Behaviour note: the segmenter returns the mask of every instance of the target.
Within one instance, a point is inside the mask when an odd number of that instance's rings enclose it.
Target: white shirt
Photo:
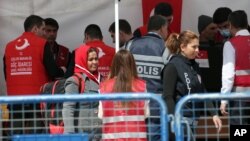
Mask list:
[[[233,87],[235,74],[235,50],[231,43],[228,41],[226,41],[223,48],[223,58],[222,75],[222,84],[221,93],[224,94],[229,94],[231,91]],[[249,30],[244,29],[237,32],[235,36],[240,36],[238,35],[245,36],[249,36],[250,34],[248,31]],[[221,103],[227,103],[227,101],[222,100]]]

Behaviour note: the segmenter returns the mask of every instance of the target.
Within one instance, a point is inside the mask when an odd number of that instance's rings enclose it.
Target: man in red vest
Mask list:
[[[103,40],[103,36],[101,30],[99,26],[95,24],[91,24],[87,26],[84,32],[84,41],[86,45],[97,48],[99,52],[98,54],[99,62],[98,70],[102,76],[107,77],[110,70],[110,68],[114,54],[115,54],[115,50],[114,48],[107,45],[101,40]],[[73,51],[73,55],[71,60],[70,65],[66,73],[66,77],[73,75],[74,71],[75,62],[74,58],[75,51]],[[81,45],[80,47],[82,47]]]
[[[102,33],[100,28],[98,25],[94,24],[91,24],[87,26],[85,30],[85,35],[84,40],[87,46],[88,45],[94,47],[96,47],[99,51],[98,55],[99,59],[99,64],[98,71],[100,72],[102,76],[107,77],[110,70],[110,68],[114,54],[115,54],[115,50],[114,48],[107,45],[102,41],[103,39]]]
[[[59,24],[58,23],[55,19],[51,18],[47,18],[43,21],[45,21],[45,37],[49,43],[52,54],[53,52],[53,57],[58,67],[64,66],[63,67],[67,68],[69,63],[71,53],[70,52],[68,48],[64,46],[59,44],[56,42],[57,34],[59,28]]]
[[[222,83],[221,94],[231,94],[231,92],[246,92],[250,90],[250,60],[249,56],[250,52],[250,34],[248,30],[247,31],[248,26],[248,22],[247,15],[244,10],[239,10],[231,13],[228,18],[230,32],[233,36],[229,41],[225,42],[223,52],[223,56],[222,79]],[[244,125],[250,123],[249,116],[250,116],[248,107],[250,107],[250,101],[244,100],[239,101],[235,100],[230,102],[229,106],[230,112],[230,124],[235,125],[240,125],[240,124]],[[226,106],[228,105],[228,101],[221,101],[220,111],[223,115],[227,115]]]
[[[4,59],[4,70],[7,88],[7,95],[10,96],[39,95],[40,91],[40,87],[49,81],[49,78],[60,77],[64,75],[65,68],[63,67],[61,68],[57,67],[55,63],[49,47],[44,37],[44,29],[45,25],[44,20],[39,16],[35,15],[31,15],[25,19],[24,26],[25,32],[21,35],[15,39],[11,41],[6,45]],[[34,122],[34,117],[39,118],[40,116],[39,112],[33,112],[34,110],[38,111],[38,110],[35,104],[26,103],[28,104],[19,104],[9,105],[11,126],[10,128],[11,130],[10,134],[17,134],[42,132],[41,123],[40,121]],[[36,122],[35,129],[29,130],[25,129],[26,125],[32,126]],[[28,122],[23,122],[25,118]],[[28,117],[31,120],[27,120]]]
[[[169,25],[170,24],[173,22],[173,11],[172,7],[169,3],[163,2],[158,4],[155,7],[154,11],[154,15],[159,15],[164,16],[167,20]],[[146,35],[148,32],[147,28],[147,24],[145,25],[144,25],[136,29],[133,34],[135,38],[136,37],[140,37]],[[168,35],[170,35],[173,31],[169,28],[168,29]]]

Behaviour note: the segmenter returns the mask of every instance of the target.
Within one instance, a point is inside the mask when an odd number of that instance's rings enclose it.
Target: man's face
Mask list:
[[[173,21],[173,15],[169,16],[166,17],[166,18],[168,22],[169,26]]]
[[[227,29],[229,29],[230,24],[228,23],[230,22],[226,21],[225,22],[218,24],[217,25],[220,30]]]
[[[205,36],[207,40],[214,40],[216,35],[218,31],[218,28],[216,24],[212,23],[210,24],[205,28],[204,32],[204,36]]]
[[[167,23],[161,27],[160,32],[161,37],[165,40],[163,41],[166,41],[168,36],[168,24]]]
[[[123,41],[126,39],[124,39],[124,35],[123,34],[125,33],[121,32],[120,31],[119,38],[119,46],[122,47],[125,43],[127,41]],[[115,43],[116,42],[115,37],[115,33],[114,32],[110,32],[110,35],[112,39],[112,42]]]
[[[230,37],[232,33],[230,33],[230,25],[229,21],[225,21],[225,22],[218,24],[217,25],[219,29],[221,35],[225,38],[229,38]]]
[[[43,23],[40,27],[36,26],[35,26],[33,31],[37,36],[42,37],[44,38],[45,34],[45,24],[43,21]]]
[[[124,45],[127,41],[125,37],[126,35],[124,34],[127,34],[121,31],[119,33],[119,45],[120,47],[124,46]]]
[[[53,42],[55,41],[57,37],[57,33],[58,29],[57,28],[50,25],[46,25],[45,28],[45,36],[48,41]]]
[[[115,33],[114,32],[110,32],[110,35],[112,39],[112,42],[115,43]]]

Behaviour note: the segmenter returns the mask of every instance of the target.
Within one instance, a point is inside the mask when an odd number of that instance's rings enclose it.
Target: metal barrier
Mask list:
[[[74,95],[46,95],[40,96],[42,95],[36,96],[8,96],[0,97],[0,104],[11,104],[9,105],[16,104],[24,104],[30,103],[37,104],[43,102],[48,103],[52,103],[73,102],[88,102],[93,101],[91,102],[104,101],[132,101],[151,100],[155,101],[159,104],[160,110],[160,125],[161,132],[160,136],[162,141],[167,141],[168,139],[168,126],[165,126],[168,124],[168,120],[167,109],[165,104],[161,97],[154,94],[146,93],[134,93],[128,94],[118,93],[116,94],[107,94],[103,95],[99,94],[86,94],[78,95],[80,94]],[[0,140],[8,140],[9,138],[0,137]],[[31,109],[29,112],[33,113],[38,112],[33,110],[35,109]],[[50,137],[53,135],[49,134],[46,130],[45,134],[49,135]],[[24,118],[22,122],[26,122],[26,121],[31,119],[25,119]],[[36,117],[39,121],[44,119]],[[31,128],[27,128],[27,130],[31,130],[32,126]],[[14,129],[10,129],[8,130],[12,130]],[[3,127],[2,130],[4,130]]]
[[[198,126],[196,123],[196,125],[198,129],[194,131],[194,128],[193,130],[195,139],[193,140],[198,140],[202,137],[200,140],[209,140],[209,138],[216,138],[213,140],[229,140],[230,133],[229,128],[231,119],[236,119],[241,120],[245,118],[246,118],[250,119],[250,117],[248,116],[242,116],[242,110],[250,110],[250,107],[242,107],[244,106],[236,107],[228,107],[228,110],[232,111],[233,110],[238,110],[240,114],[237,116],[220,116],[223,122],[222,125],[223,123],[222,129],[224,130],[223,133],[219,133],[215,131],[215,129],[212,132],[212,128],[216,128],[212,125],[212,121],[211,118],[206,117],[209,115],[206,114],[208,110],[213,110],[218,112],[219,113],[220,100],[236,101],[242,102],[250,99],[250,95],[246,93],[239,93],[221,94],[219,93],[207,94],[201,93],[203,94],[194,94],[186,96],[180,99],[176,105],[175,111],[175,115],[173,128],[175,133],[176,141],[191,140],[192,140],[189,133],[185,138],[184,128],[183,123],[187,123],[187,119],[183,116],[183,112],[185,112],[184,108],[186,104],[190,103],[194,104],[196,102],[200,102],[204,103],[210,101],[211,103],[211,101],[215,103],[215,107],[214,109],[204,108],[196,108],[192,109],[193,113],[198,112],[203,110],[204,116],[202,117],[190,117],[192,118],[197,121],[198,121]],[[198,132],[204,132],[202,134]]]
[[[69,134],[63,135],[65,134],[59,135],[59,134],[57,135],[15,135],[12,137],[12,141],[88,141],[88,136],[85,134]]]

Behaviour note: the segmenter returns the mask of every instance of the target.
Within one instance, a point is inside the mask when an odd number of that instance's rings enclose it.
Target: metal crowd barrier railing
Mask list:
[[[243,110],[250,110],[250,106],[245,107],[241,106],[236,107],[230,106],[230,103],[236,101],[240,103],[246,101],[250,102],[250,93],[232,93],[228,94],[212,93],[191,94],[180,99],[176,105],[173,126],[176,141],[197,140],[201,140],[206,141],[211,139],[219,141],[222,140],[230,140],[230,125],[232,124],[232,120],[240,120],[242,124],[242,119],[250,119],[250,115],[242,115]],[[185,108],[186,104],[202,103],[205,105],[206,102],[213,102],[216,108],[209,108],[205,106],[203,108],[195,107],[191,110],[195,116],[192,116],[191,119],[198,122],[195,128],[190,129],[190,118],[184,117],[184,112],[186,112]],[[209,110],[213,110],[219,114],[222,121],[222,130],[220,133],[216,131],[215,127],[213,124],[212,120],[207,113]],[[219,107],[221,100],[227,100],[229,104],[226,111],[231,111],[235,110],[239,111],[240,115],[230,116],[231,115],[225,116],[221,115]],[[204,115],[200,117],[196,117],[195,112],[200,112],[201,110]],[[194,133],[190,136],[190,131]]]
[[[146,100],[144,101],[150,100],[155,101],[159,104],[160,110],[160,116],[157,118],[160,118],[160,128],[161,134],[160,132],[161,140],[164,141],[168,141],[168,125],[168,120],[167,109],[165,103],[160,96],[154,94],[146,93],[132,93],[130,94],[119,93],[115,94],[104,94],[106,95],[98,94],[92,94],[62,95],[50,95],[28,96],[4,96],[0,97],[0,104],[6,104],[10,105],[21,104],[25,105],[26,104],[32,103],[35,105],[39,104],[43,102],[48,103],[52,103],[73,102],[87,102],[108,101],[112,100],[117,101],[131,101],[129,100],[135,101]],[[13,139],[13,136],[9,137],[7,134],[7,137],[0,137],[0,140],[8,140]],[[29,112],[33,113],[38,111],[33,110],[36,108],[29,110]],[[52,136],[54,135],[50,134],[46,131],[44,134],[47,135]],[[32,127],[28,127],[27,130],[33,130]],[[30,119],[25,118],[23,122],[25,122]],[[2,127],[1,132],[5,131]],[[9,129],[11,133],[13,129]],[[0,119],[1,123],[4,120]],[[41,120],[40,118],[36,120]],[[11,118],[8,120],[12,120]],[[36,136],[39,137],[41,136]]]

